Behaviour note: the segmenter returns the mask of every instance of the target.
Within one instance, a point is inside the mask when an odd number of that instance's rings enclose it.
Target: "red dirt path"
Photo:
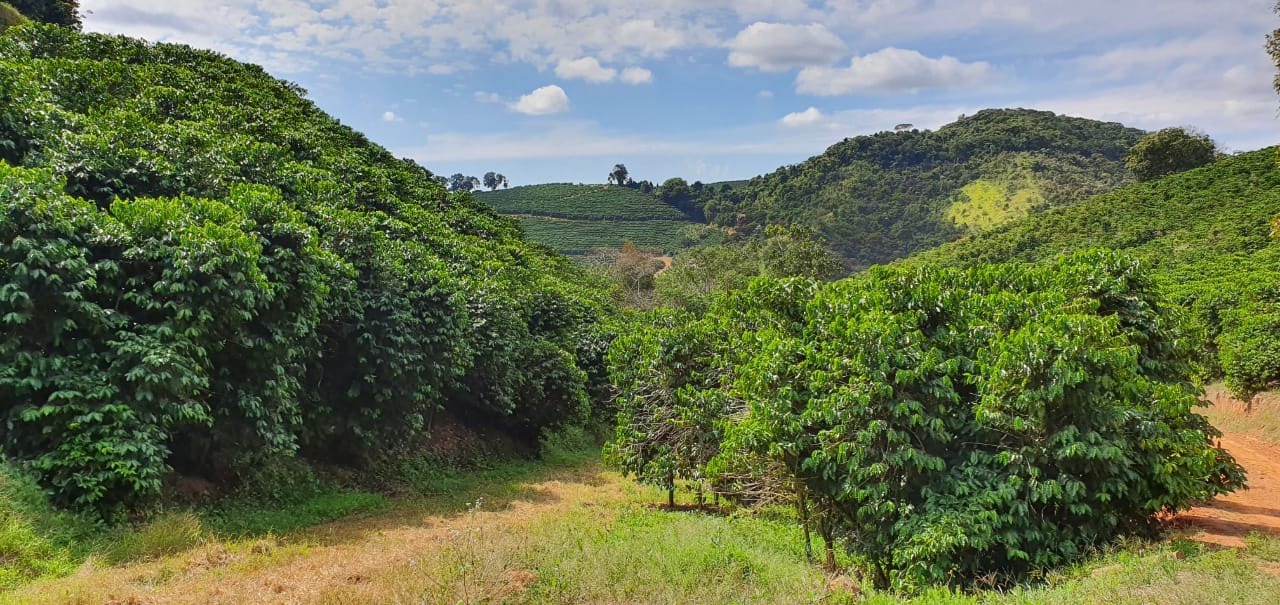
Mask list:
[[[1192,538],[1206,543],[1227,547],[1245,547],[1244,537],[1252,533],[1269,533],[1280,536],[1280,449],[1248,435],[1225,434],[1220,442],[1247,471],[1248,489],[1217,498],[1207,506],[1195,508],[1178,516],[1177,521],[1197,531]]]

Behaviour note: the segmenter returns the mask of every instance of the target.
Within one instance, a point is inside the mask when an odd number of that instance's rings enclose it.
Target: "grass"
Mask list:
[[[688,239],[687,229],[701,225],[674,207],[664,203],[656,197],[627,187],[595,185],[546,184],[526,186],[477,194],[478,199],[502,213],[518,217],[529,239],[549,246],[567,255],[583,255],[602,249],[618,249],[628,240],[642,249],[673,253]]]
[[[672,252],[677,249],[683,232],[697,223],[685,221],[657,220],[647,221],[594,221],[570,220],[536,217],[521,217],[520,221],[527,237],[534,241],[548,245],[565,254],[578,255],[589,253],[602,248],[618,249],[627,241],[633,241],[639,248]]]
[[[115,539],[108,543],[103,554],[103,560],[112,565],[143,560],[157,559],[177,554],[200,545],[205,538],[205,531],[199,518],[194,513],[185,512],[181,513],[167,513],[136,529],[128,529],[118,532]]]
[[[663,202],[656,197],[627,187],[599,185],[545,184],[526,186],[477,194],[477,199],[489,205],[501,213],[585,220],[641,221],[664,220],[688,221],[688,217],[678,209]]]
[[[28,477],[0,460],[0,590],[12,588],[42,577],[64,575],[71,572],[89,551],[88,539],[100,533],[101,527],[86,518],[56,511],[50,506],[44,492]]]
[[[495,462],[472,473],[406,461],[379,471],[402,476],[407,493],[395,499],[352,491],[321,493],[272,509],[250,506],[173,512],[84,553],[65,552],[61,566],[8,584],[7,589],[41,576],[75,574],[60,580],[45,579],[16,592],[0,593],[0,603],[101,603],[107,595],[121,602],[299,602],[347,605],[382,603],[870,603],[882,605],[1001,605],[1091,603],[1236,603],[1248,605],[1280,602],[1280,538],[1250,536],[1244,549],[1217,550],[1180,538],[1154,543],[1122,543],[1071,568],[1049,571],[1029,584],[1005,591],[957,593],[943,589],[907,596],[877,592],[853,575],[830,576],[804,559],[800,528],[784,514],[713,513],[694,510],[669,511],[657,506],[666,494],[601,470],[589,435],[578,431],[542,443],[548,460]]]

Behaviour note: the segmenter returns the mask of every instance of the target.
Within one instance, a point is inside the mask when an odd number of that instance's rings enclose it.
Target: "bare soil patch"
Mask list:
[[[1268,534],[1280,536],[1280,445],[1265,440],[1254,434],[1225,430],[1220,444],[1247,470],[1248,489],[1217,498],[1206,506],[1197,507],[1178,516],[1174,522],[1193,530],[1192,537],[1204,543],[1224,547],[1241,548],[1245,546],[1244,538],[1252,533]],[[1251,409],[1242,402],[1234,401],[1219,388],[1210,388],[1205,395],[1213,403],[1215,414],[1236,416],[1256,413],[1259,400],[1255,400]]]

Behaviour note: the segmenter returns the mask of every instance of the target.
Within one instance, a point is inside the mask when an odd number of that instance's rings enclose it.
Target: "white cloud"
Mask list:
[[[539,116],[560,113],[567,111],[569,107],[569,98],[562,88],[555,85],[549,85],[537,89],[526,95],[522,95],[518,101],[510,105],[511,109],[522,114]]]
[[[458,65],[444,64],[432,64],[426,68],[426,72],[432,75],[451,75],[462,71],[463,67]]]
[[[992,66],[985,62],[965,63],[953,57],[930,58],[916,51],[890,47],[865,56],[855,57],[847,68],[809,67],[801,70],[796,79],[796,92],[827,96],[843,95],[870,92],[913,92],[926,89],[942,89],[975,86],[988,82],[992,77]]]
[[[758,92],[758,97],[765,99],[773,98],[775,96],[773,91],[767,89],[763,89]]]
[[[382,118],[384,122],[391,123],[400,122],[404,119],[392,111],[387,111],[383,114]]]
[[[846,45],[833,33],[822,24],[794,25],[756,22],[742,30],[729,44],[730,52],[728,60],[731,66],[756,68],[768,72],[779,72],[798,67],[828,65],[846,53]]]
[[[621,75],[621,80],[626,83],[634,85],[648,84],[653,82],[653,73],[648,69],[637,67],[629,67],[624,69]]]
[[[497,103],[501,101],[501,97],[497,93],[482,91],[476,91],[473,93],[473,97],[477,102],[486,103]]]
[[[555,68],[555,72],[558,77],[566,79],[579,79],[594,83],[612,82],[617,76],[617,69],[603,67],[595,57],[584,57],[573,60],[560,60]]]
[[[806,111],[789,113],[778,121],[784,126],[793,127],[811,126],[819,123],[823,121],[825,117],[822,112],[815,107],[809,107]]]
[[[1172,70],[1198,69],[1224,59],[1254,56],[1260,56],[1258,40],[1218,32],[1191,38],[1172,39],[1162,43],[1124,46],[1108,50],[1099,54],[1081,56],[1070,61],[1086,77],[1098,79],[1139,79],[1143,74],[1166,73]]]

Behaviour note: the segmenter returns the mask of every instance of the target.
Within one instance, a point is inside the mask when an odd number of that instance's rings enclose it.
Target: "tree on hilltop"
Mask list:
[[[1217,157],[1217,147],[1208,135],[1179,128],[1167,128],[1141,139],[1131,150],[1125,162],[1126,169],[1138,180],[1143,182],[1153,180],[1164,176],[1197,168],[1213,162]]]
[[[629,177],[629,172],[624,164],[616,164],[615,166],[608,176],[608,182],[619,185],[627,185],[630,180]]]
[[[481,183],[480,179],[473,176],[467,176],[460,173],[456,173],[449,177],[449,182],[448,187],[450,191],[465,191],[469,192],[480,187]]]
[[[37,21],[81,29],[82,23],[79,11],[79,0],[9,0],[8,4],[29,19]]]
[[[491,191],[495,191],[500,186],[507,189],[508,183],[508,179],[504,175],[490,171],[483,176],[483,186]]]

